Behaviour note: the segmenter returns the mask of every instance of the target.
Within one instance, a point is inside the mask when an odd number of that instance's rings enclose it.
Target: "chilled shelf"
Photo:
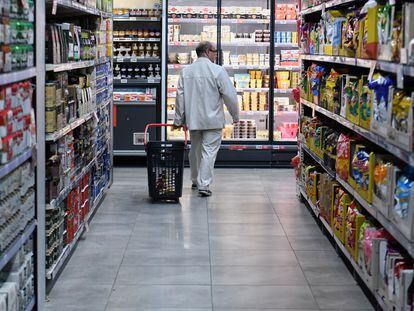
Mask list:
[[[116,57],[112,60],[116,63],[159,63],[162,61],[158,58],[140,58],[122,57]]]
[[[162,19],[158,17],[114,17],[113,20],[115,22],[130,22],[134,21],[141,22],[158,22]]]
[[[114,86],[119,85],[125,85],[132,84],[136,85],[145,84],[157,84],[161,82],[161,79],[159,78],[138,79],[120,79],[114,78]]]
[[[162,40],[159,38],[115,38],[114,37],[113,42],[159,42]]]
[[[202,24],[217,24],[217,19],[190,18],[169,18],[168,21],[170,23],[181,23]],[[224,18],[222,19],[221,20],[221,24],[269,24],[271,20],[267,19],[228,19]],[[274,20],[275,24],[297,24],[297,20]]]
[[[36,69],[37,68],[34,67],[30,68],[18,71],[8,73],[4,73],[0,74],[0,85],[12,84],[13,83],[32,78],[36,76]]]
[[[69,16],[73,15],[77,16],[82,15],[92,15],[100,17],[108,18],[112,16],[112,13],[105,12],[101,11],[96,8],[87,6],[75,1],[67,0],[57,0],[49,1],[49,0],[45,3],[47,3],[48,7],[55,6],[51,12],[47,11],[53,15],[57,15],[55,14],[59,12],[59,16]]]
[[[301,103],[324,115],[337,122],[360,135],[370,141],[386,150],[400,159],[404,161],[414,167],[414,154],[406,151],[388,142],[382,137],[354,124],[346,119],[323,108],[315,104],[301,98]]]
[[[12,172],[14,170],[21,165],[26,161],[31,158],[32,154],[32,151],[33,150],[29,149],[17,156],[7,163],[1,166],[0,167],[0,179]]]
[[[275,47],[286,48],[299,48],[299,47],[298,43],[275,43],[274,45]]]
[[[0,254],[0,272],[19,250],[32,234],[34,232],[36,225],[35,221],[32,221],[25,229],[23,232],[13,243],[1,256]]]
[[[66,126],[62,129],[56,132],[48,134],[46,134],[46,141],[55,141],[64,136],[76,128],[92,118],[95,112],[91,112],[86,115],[80,118],[79,118]]]
[[[271,43],[267,42],[257,42],[251,41],[253,42],[221,42],[221,45],[227,47],[232,46],[241,47],[239,46],[248,47],[269,47]],[[170,46],[195,46],[199,44],[199,42],[191,42],[172,41],[168,42],[169,47]]]

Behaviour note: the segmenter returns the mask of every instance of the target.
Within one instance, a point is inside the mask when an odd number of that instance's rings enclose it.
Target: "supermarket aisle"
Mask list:
[[[116,168],[114,172],[115,182],[93,221],[89,232],[85,234],[72,258],[49,296],[48,310],[160,311],[237,310],[284,309],[307,310],[373,310],[370,304],[305,207],[298,203],[296,196],[295,182],[292,170],[261,170],[217,169],[212,198],[200,198],[191,191],[189,181],[185,185],[185,194],[180,204],[152,204],[147,201],[146,176],[145,169]]]

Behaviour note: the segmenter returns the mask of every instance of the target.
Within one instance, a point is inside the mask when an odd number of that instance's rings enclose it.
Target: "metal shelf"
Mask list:
[[[305,9],[300,12],[300,15],[305,15],[310,14],[316,12],[322,11],[329,8],[346,4],[348,4],[356,1],[354,0],[335,0],[331,1],[328,1],[319,5]]]
[[[118,79],[114,78],[114,85],[126,85],[130,84],[134,85],[145,84],[159,84],[161,81],[161,79],[122,79]]]
[[[354,124],[346,119],[323,108],[315,104],[301,98],[301,103],[326,116],[353,131],[357,133],[366,139],[388,151],[390,153],[414,167],[414,154],[406,151],[386,141],[385,138],[373,133],[368,130],[358,126]]]
[[[299,47],[298,43],[275,43],[274,45],[275,47],[288,48],[299,48]]]
[[[159,17],[114,17],[113,20],[115,22],[130,22],[134,21],[139,22],[157,22],[161,21],[161,18]]]
[[[335,179],[336,177],[336,173],[333,171],[327,166],[325,164],[323,160],[324,159],[319,158],[313,151],[311,151],[309,147],[302,142],[301,147],[302,145],[302,149],[306,151],[306,153],[310,155],[328,174],[331,177]]]
[[[61,64],[46,64],[46,71],[60,72],[86,68],[91,67],[98,65],[103,64],[110,61],[110,59],[106,57],[100,59],[94,60],[81,61],[65,63]]]
[[[1,166],[0,167],[0,179],[12,172],[14,170],[21,165],[30,158],[31,158],[32,154],[32,149],[28,149],[20,155],[17,156],[7,163]]]
[[[92,118],[94,113],[95,112],[91,112],[86,115],[74,121],[60,130],[56,132],[50,134],[46,134],[46,141],[55,141],[64,136],[73,130]]]
[[[18,251],[29,238],[32,234],[33,233],[36,226],[36,222],[33,220],[25,229],[23,232],[13,243],[0,257],[0,272]]]
[[[241,47],[239,46],[248,47],[268,47],[270,46],[270,42],[258,42],[250,41],[252,42],[246,41],[242,41],[238,42],[236,41],[234,42],[223,42],[222,41],[221,46],[234,46]],[[168,44],[170,46],[195,46],[199,44],[199,42],[194,42],[196,41],[191,42],[171,41],[169,41]]]
[[[56,5],[56,12],[49,12],[55,16],[57,11],[59,16],[65,17],[72,15],[90,15],[107,18],[111,17],[112,13],[105,12],[101,11],[96,8],[83,5],[75,1],[65,0],[56,0],[52,1],[46,1],[47,5],[50,6]]]
[[[140,58],[122,57],[114,57],[113,60],[116,63],[160,63],[162,59],[158,58]]]
[[[202,24],[215,24],[217,23],[217,19],[213,19],[193,18],[168,18],[168,23],[181,23]],[[221,22],[223,24],[266,24],[270,23],[270,19],[222,19]]]
[[[159,38],[115,38],[114,37],[113,42],[161,42],[161,39]]]
[[[13,83],[24,80],[30,79],[36,76],[36,67],[32,67],[27,69],[12,72],[8,73],[4,73],[0,74],[0,85],[4,85]]]
[[[34,298],[36,297],[33,297],[28,304],[24,310],[27,311],[32,311],[34,308],[36,299]]]

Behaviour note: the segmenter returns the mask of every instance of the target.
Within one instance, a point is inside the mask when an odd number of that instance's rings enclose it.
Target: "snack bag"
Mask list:
[[[327,76],[321,106],[330,111],[334,113],[339,114],[341,103],[341,75],[332,68],[328,76]]]
[[[346,111],[341,111],[341,115],[345,117],[353,123],[358,125],[359,121],[359,113],[360,109],[359,104],[359,81],[357,77],[350,76],[346,75],[346,82],[345,86],[343,90],[343,109]]]
[[[350,184],[358,191],[360,195],[370,203],[372,202],[372,189],[373,181],[372,177],[373,173],[373,154],[368,152],[364,145],[356,145],[355,149],[351,164],[351,175]]]
[[[360,97],[359,106],[359,125],[364,128],[366,129],[370,129],[371,123],[371,118],[372,96],[372,92],[369,88],[368,86],[367,77],[366,76],[362,76],[360,82],[361,87],[360,88],[360,92],[359,99]]]
[[[348,181],[350,166],[350,158],[351,142],[349,137],[344,134],[340,134],[338,140],[336,153],[337,157],[336,162],[336,175],[345,181]]]
[[[325,174],[321,174],[320,178],[319,187],[319,202],[318,206],[319,206],[320,215],[330,224],[331,224],[331,206],[332,206],[331,202],[333,195],[333,185],[335,184],[333,180],[328,174],[324,173]]]
[[[360,34],[360,46],[361,50],[360,55],[361,58],[376,59],[378,52],[378,33],[377,29],[378,19],[378,11],[379,7],[376,1],[372,0],[369,0],[364,6],[361,10],[360,14],[364,17],[360,24],[362,27],[362,34]]]

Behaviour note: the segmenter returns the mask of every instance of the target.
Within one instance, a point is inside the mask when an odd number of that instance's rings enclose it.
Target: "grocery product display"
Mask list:
[[[231,125],[231,118],[226,110],[226,119],[227,123],[223,132],[223,150],[233,143],[246,142],[242,149],[256,148],[256,144],[267,145],[272,149],[272,145],[285,144],[294,148],[297,132],[297,112],[292,95],[292,90],[298,86],[299,78],[299,59],[297,21],[297,6],[295,2],[287,3],[260,1],[253,6],[241,6],[235,1],[223,1],[219,7],[215,5],[198,6],[186,5],[183,1],[177,2],[170,0],[168,4],[168,62],[166,120],[171,123],[174,117],[176,90],[180,71],[197,60],[195,48],[200,41],[216,42],[218,51],[218,63],[226,69],[237,91],[242,124],[235,126]],[[167,139],[183,139],[183,134],[180,130],[172,131],[167,128]]]
[[[403,3],[367,1],[360,3],[350,2],[346,8],[335,1],[328,1],[322,4],[309,1],[302,1],[301,44],[302,51],[300,134],[299,142],[301,151],[300,175],[298,181],[302,196],[351,264],[382,310],[405,310],[413,308],[411,288],[413,277],[412,258],[414,254],[412,200],[413,173],[412,110],[414,95],[411,53],[414,35],[412,25],[414,14],[412,3]]]
[[[163,75],[162,55],[164,47],[162,45],[162,9],[160,1],[151,1],[143,4],[136,3],[136,7],[123,8],[114,6],[114,34],[113,59],[114,63],[113,72],[115,86],[113,95],[114,105],[114,120],[113,124],[114,134],[114,156],[146,155],[143,144],[145,124],[156,122],[159,118],[161,102],[161,79]]]
[[[45,226],[44,270],[42,274],[48,291],[52,288],[63,267],[75,249],[78,240],[83,233],[111,183],[112,177],[112,154],[111,139],[113,80],[112,58],[113,54],[112,32],[112,2],[105,1],[97,3],[85,3],[81,5],[70,5],[58,2],[56,11],[46,8],[45,51],[46,71],[44,91],[44,130],[46,143],[45,150],[44,206]],[[68,18],[74,14],[77,18]]]

